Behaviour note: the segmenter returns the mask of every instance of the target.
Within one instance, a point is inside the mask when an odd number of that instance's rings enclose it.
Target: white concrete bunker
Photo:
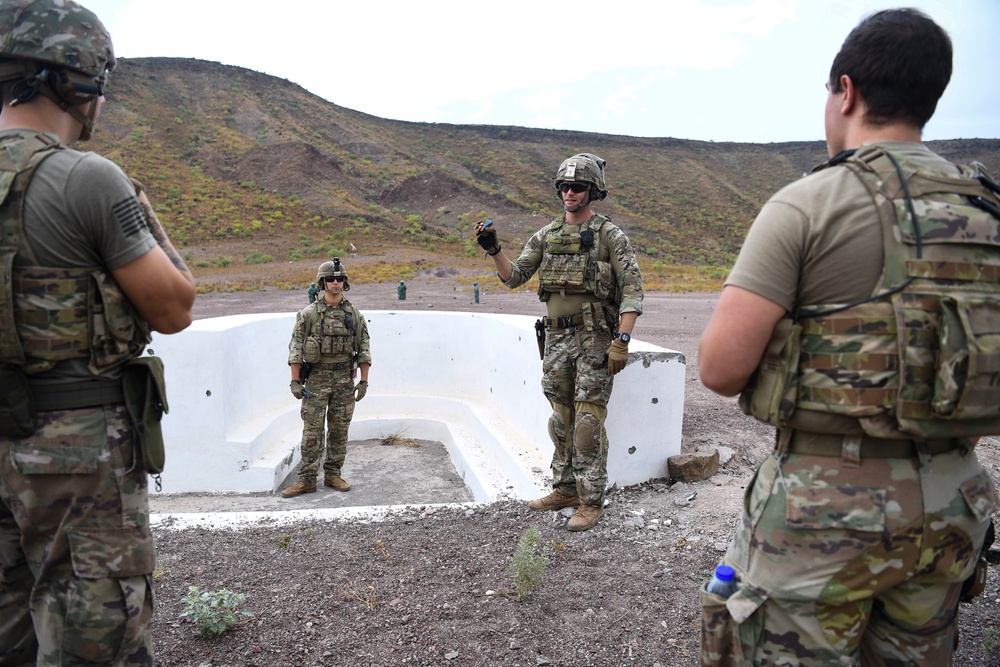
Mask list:
[[[409,437],[444,442],[456,468],[478,502],[506,497],[529,499],[549,491],[549,464],[553,448],[546,428],[551,409],[540,388],[541,366],[535,341],[534,316],[389,310],[363,312],[369,323],[373,361],[367,397],[357,404],[349,440],[380,438],[403,432]],[[181,334],[155,337],[148,350],[164,359],[170,411],[163,423],[170,493],[251,492],[276,491],[298,463],[301,426],[299,403],[288,391],[287,347],[295,319],[294,313],[229,316],[199,320]],[[686,361],[681,353],[632,339],[628,366],[616,377],[606,427],[611,445],[608,463],[609,483],[628,485],[667,475],[667,458],[680,452]]]

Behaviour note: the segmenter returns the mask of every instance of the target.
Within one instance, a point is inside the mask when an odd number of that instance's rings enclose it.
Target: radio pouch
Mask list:
[[[131,360],[125,365],[122,383],[126,406],[135,431],[138,461],[148,474],[156,475],[164,471],[165,453],[161,425],[162,415],[168,411],[164,377],[164,367],[161,358],[153,356],[145,356]]]

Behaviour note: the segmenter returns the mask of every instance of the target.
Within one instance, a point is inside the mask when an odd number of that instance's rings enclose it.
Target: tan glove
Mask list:
[[[362,400],[365,396],[367,391],[368,385],[367,381],[362,380],[356,385],[355,390],[355,402]]]
[[[300,381],[296,380],[292,380],[290,383],[290,388],[291,392],[296,399],[300,400],[303,398],[304,390],[303,386]]]
[[[627,362],[628,352],[628,345],[619,339],[614,339],[607,352],[608,359],[607,366],[608,374],[615,375],[625,368]]]

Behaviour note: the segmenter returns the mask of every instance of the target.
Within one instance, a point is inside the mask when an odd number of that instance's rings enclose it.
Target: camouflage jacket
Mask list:
[[[288,364],[307,362],[311,363],[340,361],[351,359],[358,364],[371,364],[370,340],[366,321],[361,313],[344,297],[338,306],[330,306],[322,297],[298,312],[289,345]]]
[[[745,412],[783,428],[796,410],[855,416],[869,435],[892,438],[897,432],[920,438],[942,438],[1000,433],[1000,271],[1000,197],[986,174],[963,166],[959,177],[941,175],[904,159],[899,160],[882,147],[873,144],[828,166],[850,169],[869,190],[882,231],[884,262],[881,278],[871,297],[855,303],[815,305],[798,309],[778,326],[761,364],[740,400]]]
[[[527,282],[535,272],[539,272],[539,298],[546,302],[553,293],[577,294],[586,293],[593,294],[596,300],[612,305],[618,314],[628,312],[642,313],[643,292],[641,275],[634,251],[626,234],[605,216],[596,214],[580,225],[567,224],[564,218],[554,220],[533,235],[513,265],[512,276],[503,284],[513,289]]]

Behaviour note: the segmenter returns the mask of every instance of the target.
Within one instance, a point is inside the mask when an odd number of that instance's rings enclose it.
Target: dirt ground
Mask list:
[[[687,361],[683,450],[718,447],[725,462],[712,479],[691,485],[662,479],[608,492],[609,506],[596,528],[584,533],[569,533],[562,514],[529,512],[522,502],[456,508],[412,507],[379,521],[308,522],[233,530],[204,528],[158,531],[157,607],[154,628],[157,665],[184,666],[356,665],[539,666],[697,665],[700,615],[697,591],[725,550],[740,511],[743,488],[771,446],[772,430],[741,414],[734,400],[714,396],[697,381],[697,343],[718,295],[648,293],[635,337],[684,353]],[[423,309],[541,314],[543,308],[531,292],[510,292],[497,283],[483,284],[479,303],[474,303],[471,285],[432,272],[408,281],[407,301],[398,301],[395,284],[357,284],[347,296],[360,310]],[[955,665],[1000,667],[1000,567],[990,570],[986,593],[960,610],[961,641]],[[191,620],[180,617],[182,597],[193,584],[208,590],[228,589],[249,596],[243,605],[255,615],[222,637],[203,640]],[[197,318],[239,313],[295,311],[308,303],[305,290],[202,294],[194,307]],[[529,525],[539,528],[549,564],[526,600],[515,601],[511,558]],[[1000,485],[1000,442],[987,437],[978,450],[995,481]],[[370,382],[391,382],[390,369],[379,369],[376,355]]]

